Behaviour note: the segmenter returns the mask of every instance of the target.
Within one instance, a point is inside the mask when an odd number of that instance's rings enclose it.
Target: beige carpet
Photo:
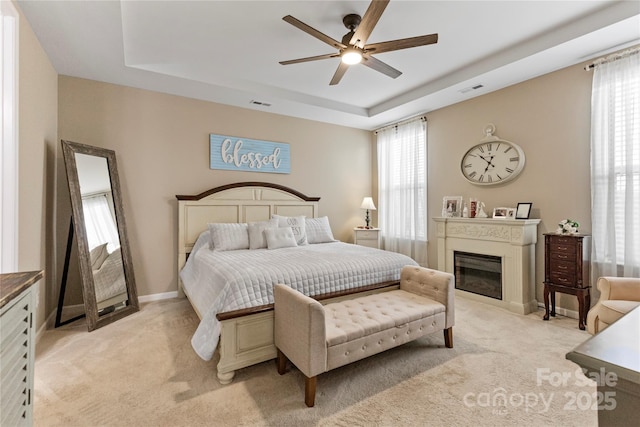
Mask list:
[[[597,426],[597,411],[575,409],[572,397],[591,395],[596,391],[595,383],[581,384],[577,365],[565,360],[565,354],[590,336],[578,329],[576,320],[559,317],[544,323],[541,311],[525,316],[457,297],[453,349],[445,349],[441,332],[319,376],[315,408],[306,408],[303,400],[304,380],[295,368],[283,376],[278,375],[273,360],[238,371],[232,385],[220,386],[215,375],[216,360],[205,362],[198,358],[190,346],[190,339],[199,321],[187,301],[176,299],[144,304],[140,312],[88,334],[82,322],[45,332],[37,347],[34,420],[36,426],[350,426]],[[563,374],[571,377],[562,384],[549,382]]]

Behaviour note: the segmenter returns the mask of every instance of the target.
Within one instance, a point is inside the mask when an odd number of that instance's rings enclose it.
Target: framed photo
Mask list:
[[[516,209],[517,208],[507,208],[507,218],[510,219],[515,219]]]
[[[517,206],[515,215],[515,219],[528,219],[530,215],[532,204],[531,202],[521,202],[517,204]]]
[[[508,214],[510,208],[504,207],[498,207],[493,209],[493,218],[501,219],[505,219],[509,218]]]
[[[463,204],[463,200],[462,196],[446,196],[443,198],[442,215],[444,217],[461,217],[462,215]]]

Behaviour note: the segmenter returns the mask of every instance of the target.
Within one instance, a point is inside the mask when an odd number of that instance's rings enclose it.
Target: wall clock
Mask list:
[[[523,170],[525,163],[525,154],[521,147],[514,143],[501,139],[494,135],[495,127],[493,124],[488,124],[485,128],[485,137],[480,142],[469,149],[462,158],[460,167],[463,175],[469,182],[479,185],[492,185],[501,184],[514,179]]]

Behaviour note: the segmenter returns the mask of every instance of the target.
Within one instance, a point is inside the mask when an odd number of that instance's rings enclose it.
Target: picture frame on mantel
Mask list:
[[[462,217],[462,208],[463,200],[462,196],[443,196],[442,215],[444,217]]]
[[[493,213],[492,217],[495,219],[507,219],[509,216],[509,208],[505,207],[497,207],[493,209]]]
[[[515,219],[529,219],[530,214],[532,206],[532,202],[521,202],[517,204],[517,206],[515,215]]]

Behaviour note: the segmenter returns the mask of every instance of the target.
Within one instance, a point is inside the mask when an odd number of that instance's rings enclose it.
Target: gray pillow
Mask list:
[[[328,216],[317,218],[305,218],[305,227],[307,242],[310,244],[335,242],[329,222]]]
[[[93,248],[90,252],[90,258],[92,270],[98,270],[102,265],[107,258],[109,254],[107,248],[108,242],[100,245]]]
[[[297,246],[293,231],[291,227],[279,227],[277,228],[268,228],[263,231],[265,235],[268,249],[276,249],[289,247],[293,247]]]
[[[278,227],[278,219],[273,218],[268,221],[252,222],[248,223],[249,245],[249,249],[254,249],[267,248],[267,243],[265,235],[264,230],[268,228],[274,228]]]
[[[272,218],[276,218],[278,221],[278,227],[290,227],[295,237],[297,245],[306,245],[307,241],[305,227],[305,217],[304,215],[292,217],[288,216],[273,215]]]
[[[223,251],[243,249],[249,249],[248,227],[246,223],[210,223],[208,226],[210,233],[214,251]]]

